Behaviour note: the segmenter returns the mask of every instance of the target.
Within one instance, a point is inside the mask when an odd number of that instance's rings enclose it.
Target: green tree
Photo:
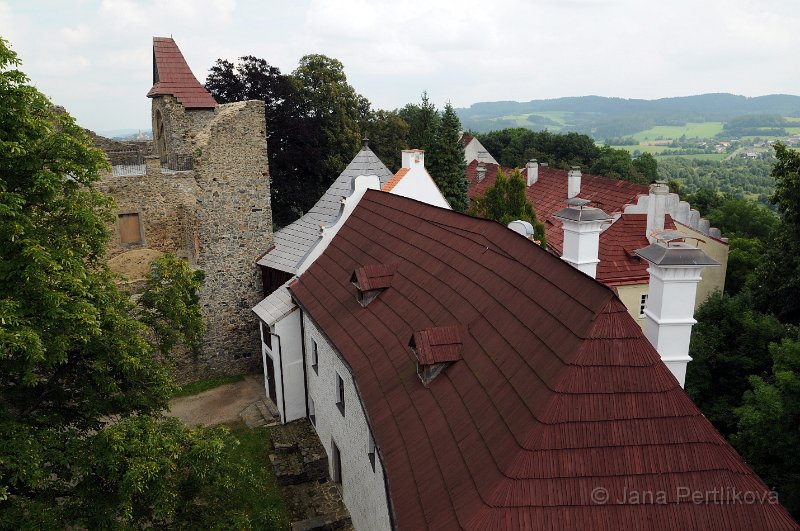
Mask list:
[[[192,527],[194,510],[220,519],[203,521],[206,527],[255,525],[250,515],[226,522],[227,514],[247,515],[247,509],[234,494],[220,503],[215,500],[236,488],[250,487],[250,477],[229,461],[232,442],[214,433],[191,431],[173,421],[162,422],[160,416],[174,388],[168,369],[157,361],[145,325],[133,318],[133,302],[117,288],[105,259],[112,201],[94,188],[106,159],[67,113],[56,112],[49,101],[31,85],[19,69],[16,56],[0,38],[0,528],[88,528],[99,526],[141,528],[162,525]],[[189,490],[171,490],[172,477],[186,477]],[[169,315],[160,304],[153,304],[153,312]]]
[[[467,191],[468,185],[465,174],[466,164],[464,156],[464,149],[460,141],[460,122],[453,108],[448,101],[445,107],[433,145],[427,152],[426,161],[430,174],[453,209],[460,212],[466,211],[467,205]]]
[[[747,376],[762,374],[769,370],[771,360],[767,345],[785,338],[788,330],[774,316],[755,311],[747,294],[741,294],[733,297],[722,293],[715,293],[695,313],[696,324],[693,329],[689,353],[693,360],[688,366],[685,387],[687,393],[708,418],[723,435],[727,436],[734,432],[736,427],[734,409],[740,406],[743,393],[748,387]]]
[[[622,149],[615,149],[608,146],[603,146],[600,150],[600,155],[597,160],[593,163],[589,169],[590,173],[606,176],[611,178],[625,180],[641,184],[645,184],[649,181],[638,173],[632,160],[628,152]]]
[[[199,352],[205,328],[199,306],[199,292],[204,275],[202,271],[191,269],[187,262],[168,253],[151,263],[151,271],[147,279],[145,288],[138,300],[140,311],[138,316],[139,320],[149,326],[154,332],[158,348],[162,356],[169,356],[173,348],[180,343],[192,349],[195,353]]]
[[[796,324],[800,323],[800,153],[779,143],[774,146],[777,160],[772,171],[776,184],[775,192],[771,198],[781,216],[781,222],[765,252],[764,259],[752,286],[759,308],[773,313],[784,322]]]
[[[652,182],[658,179],[658,163],[652,154],[646,152],[641,154],[632,160],[633,171],[641,176],[643,181]]]
[[[422,92],[421,101],[420,105],[412,104],[408,104],[398,111],[398,115],[409,124],[408,146],[413,149],[422,149],[427,151],[433,148],[436,141],[436,137],[440,127],[441,118],[435,106],[428,98],[427,92]]]
[[[484,196],[474,200],[470,203],[469,214],[475,216],[494,220],[504,225],[516,220],[522,220],[531,223],[534,229],[534,238],[539,241],[542,247],[546,247],[544,225],[538,220],[533,206],[526,196],[526,187],[525,182],[519,170],[514,170],[509,176],[505,175],[502,171],[498,171],[495,183],[487,189]]]
[[[361,136],[359,121],[363,114],[363,101],[348,82],[341,62],[323,55],[313,54],[304,56],[292,74],[292,79],[298,90],[303,103],[303,114],[310,126],[304,129],[308,135],[297,148],[306,156],[312,155],[314,164],[305,164],[301,173],[309,179],[309,186],[305,193],[309,199],[303,206],[304,211],[315,203],[351,160],[361,145]]]
[[[392,172],[396,172],[401,166],[401,151],[410,147],[409,141],[410,125],[395,111],[378,110],[370,112],[366,120],[362,125],[362,130],[369,139],[370,148]]]
[[[800,445],[800,340],[786,339],[780,343],[770,344],[769,350],[773,363],[771,373],[765,377],[751,376],[749,380],[752,388],[744,394],[743,405],[735,410],[738,421],[738,431],[732,436],[732,442],[740,453],[769,486],[778,492],[782,504],[797,518],[800,514],[800,492],[796,489],[800,481],[800,460],[797,450]]]

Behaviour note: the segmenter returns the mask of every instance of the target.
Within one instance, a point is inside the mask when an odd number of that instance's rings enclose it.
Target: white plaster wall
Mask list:
[[[376,448],[375,471],[373,471],[367,453],[369,434],[368,425],[349,370],[309,317],[304,314],[308,395],[314,401],[316,420],[315,428],[333,467],[331,440],[335,441],[341,452],[342,466],[342,485],[343,499],[351,515],[356,530],[379,530],[390,529],[389,512],[382,465]],[[344,379],[345,415],[341,414],[336,404],[336,374]],[[313,370],[311,357],[313,350],[312,340],[317,342],[318,370]]]
[[[645,321],[644,316],[640,316],[639,311],[641,300],[641,296],[648,293],[649,287],[647,283],[641,284],[632,284],[615,286],[619,297],[628,310],[629,313],[640,326],[643,330]]]
[[[413,199],[435,206],[450,209],[452,209],[431,177],[422,165],[418,164],[412,164],[409,171],[391,191],[390,193]]]
[[[494,158],[476,138],[473,138],[465,148],[465,159],[468,165],[472,161],[477,159],[486,163],[499,164]],[[481,154],[481,158],[479,159],[479,154]]]
[[[301,314],[300,309],[296,309],[274,324],[274,332],[281,338],[278,345],[273,339],[273,346],[280,349],[280,359],[283,366],[282,399],[279,391],[279,400],[285,400],[285,411],[282,403],[279,407],[283,423],[305,417],[306,413],[302,349]],[[276,379],[280,381],[282,376],[276,370]]]

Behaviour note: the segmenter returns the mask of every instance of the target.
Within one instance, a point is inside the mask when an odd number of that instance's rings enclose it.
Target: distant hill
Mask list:
[[[739,116],[750,114],[768,114],[793,117],[800,117],[800,96],[778,94],[755,97],[747,97],[724,93],[718,93],[683,97],[664,98],[653,100],[614,98],[591,96],[536,100],[527,102],[505,101],[476,103],[469,107],[456,109],[464,129],[480,132],[520,126],[538,130],[546,128],[555,131],[574,131],[591,135],[598,140],[610,137],[620,137],[659,125],[683,125],[688,122],[727,121]]]

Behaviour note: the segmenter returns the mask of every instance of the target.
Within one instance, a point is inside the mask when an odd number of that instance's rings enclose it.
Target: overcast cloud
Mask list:
[[[800,49],[800,11],[795,0],[674,0],[669,2],[636,0],[452,0],[299,0],[295,1],[203,0],[86,0],[56,1],[0,0],[0,35],[9,41],[23,62],[23,69],[41,90],[72,113],[83,126],[96,130],[149,127],[149,101],[144,97],[152,84],[152,36],[173,36],[201,83],[217,58],[233,59],[251,53],[290,73],[304,54],[322,53],[343,61],[349,82],[376,107],[392,109],[416,100],[425,89],[437,105],[467,106],[477,101],[518,100],[586,95],[649,98],[725,91],[750,96],[777,93],[799,94],[796,52]]]

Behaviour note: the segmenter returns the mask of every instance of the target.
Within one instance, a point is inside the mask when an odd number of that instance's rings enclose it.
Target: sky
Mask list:
[[[233,60],[244,55],[256,55],[289,74],[305,54],[320,53],[342,60],[349,83],[377,108],[393,109],[418,100],[424,89],[439,108],[449,101],[458,108],[477,102],[593,95],[648,99],[716,92],[754,96],[777,93],[800,94],[797,53],[800,48],[800,11],[795,0],[457,0],[288,0],[0,0],[0,35],[12,44],[33,84],[74,116],[80,125],[99,132],[127,128],[150,128],[150,101],[144,96],[152,85],[152,36],[173,36],[200,82],[218,58]]]

